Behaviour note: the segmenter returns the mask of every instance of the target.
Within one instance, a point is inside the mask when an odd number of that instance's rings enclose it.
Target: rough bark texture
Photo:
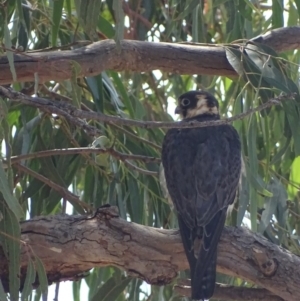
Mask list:
[[[183,74],[200,74],[213,75],[236,76],[235,72],[227,60],[225,50],[226,45],[209,45],[162,43],[155,43],[139,41],[123,40],[118,48],[116,44],[113,40],[104,40],[74,50],[25,53],[19,53],[14,55],[14,65],[16,72],[18,82],[33,81],[37,80],[41,83],[51,80],[59,81],[69,79],[73,76],[74,69],[77,72],[79,77],[96,75],[105,70],[108,70],[144,72],[158,69],[164,72],[169,72]],[[274,30],[264,35],[257,37],[252,40],[268,45],[278,52],[300,48],[300,27],[288,27]],[[0,57],[0,85],[9,84],[13,82],[12,74],[6,56]]]
[[[125,221],[118,216],[115,207],[100,208],[94,216],[52,216],[38,217],[22,223],[22,241],[26,243],[22,245],[22,272],[26,268],[28,257],[33,251],[43,262],[50,282],[78,278],[83,273],[94,267],[100,267],[111,265],[127,271],[129,276],[141,278],[151,284],[162,285],[169,283],[175,278],[178,272],[188,268],[187,262],[178,231],[152,228]],[[285,250],[269,242],[261,236],[253,233],[245,228],[236,228],[228,227],[224,229],[218,252],[218,271],[225,274],[242,278],[266,289],[285,300],[293,301],[300,300],[300,258]],[[7,285],[7,263],[4,257],[0,253],[0,276],[4,284]],[[24,279],[23,272],[20,278]]]

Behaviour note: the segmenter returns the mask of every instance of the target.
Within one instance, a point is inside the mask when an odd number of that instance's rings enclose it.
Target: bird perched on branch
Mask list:
[[[241,147],[239,137],[236,130],[230,125],[223,125],[193,128],[170,129],[164,138],[162,152],[162,161],[168,190],[177,212],[180,232],[186,255],[189,263],[191,274],[192,299],[199,300],[209,299],[214,293],[216,274],[217,246],[225,223],[227,209],[234,201],[239,180],[241,167]],[[191,121],[212,121],[220,119],[218,102],[213,95],[204,91],[190,91],[180,96],[175,113],[181,115],[183,123]]]

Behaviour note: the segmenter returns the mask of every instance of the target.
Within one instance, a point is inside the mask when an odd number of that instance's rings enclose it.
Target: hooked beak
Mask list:
[[[177,106],[175,110],[175,114],[181,114],[182,112],[182,110],[180,106]]]

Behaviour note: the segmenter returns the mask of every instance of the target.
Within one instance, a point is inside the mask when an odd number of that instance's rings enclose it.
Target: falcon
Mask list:
[[[232,125],[224,124],[223,125],[192,128],[171,129],[165,134],[162,150],[162,162],[164,169],[167,187],[178,216],[179,229],[190,268],[191,275],[192,299],[199,300],[209,299],[214,293],[216,274],[217,246],[225,224],[227,209],[234,201],[240,176],[241,164],[241,147],[238,134]],[[182,123],[212,121],[220,119],[218,102],[213,95],[205,91],[189,91],[179,97],[175,113],[182,117]]]

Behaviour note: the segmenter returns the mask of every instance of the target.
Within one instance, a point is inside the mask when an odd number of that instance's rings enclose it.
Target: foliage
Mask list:
[[[249,224],[252,230],[261,232],[271,241],[299,254],[299,217],[300,155],[298,76],[299,52],[293,51],[278,55],[273,50],[258,44],[251,45],[243,53],[231,45],[225,44],[227,58],[239,75],[238,79],[199,75],[178,75],[155,71],[142,73],[116,72],[107,70],[94,77],[76,79],[76,66],[73,78],[63,82],[52,81],[38,87],[32,82],[12,84],[14,88],[30,95],[37,93],[42,97],[60,99],[82,108],[89,109],[101,113],[141,120],[154,120],[167,121],[173,118],[172,110],[176,97],[187,90],[202,88],[209,90],[220,98],[220,111],[224,118],[249,110],[281,92],[296,92],[295,100],[286,102],[282,107],[274,107],[261,113],[257,113],[234,123],[241,137],[245,167],[237,204],[229,223],[233,225]],[[10,298],[16,301],[18,293],[18,241],[20,233],[18,221],[41,215],[64,213],[66,209],[74,213],[84,213],[84,202],[94,209],[106,203],[118,206],[121,216],[131,221],[156,227],[176,228],[176,218],[161,189],[158,176],[159,164],[129,159],[129,165],[110,154],[90,155],[61,155],[25,160],[20,162],[35,173],[29,174],[14,167],[12,157],[47,150],[92,146],[106,148],[112,146],[120,152],[159,158],[164,129],[147,130],[135,127],[122,127],[94,122],[89,123],[100,129],[103,137],[95,140],[81,129],[54,115],[44,114],[33,108],[0,99],[2,154],[5,161],[0,168],[0,242],[11,261]],[[297,24],[300,12],[300,1],[285,1],[289,4],[285,7],[282,0],[273,0],[272,5],[248,0],[221,1],[217,0],[198,1],[192,0],[149,1],[141,0],[118,1],[78,0],[35,1],[13,0],[0,2],[0,37],[4,46],[0,49],[9,59],[13,74],[12,48],[18,50],[73,49],[80,46],[79,41],[86,40],[96,41],[113,37],[118,44],[122,38],[166,42],[228,43],[243,39],[250,39],[273,28]],[[172,286],[147,288],[140,279],[126,279],[124,273],[113,268],[93,269],[85,280],[90,290],[89,300],[179,300],[172,290]],[[28,265],[28,275],[22,300],[33,300],[30,284],[36,269],[43,284],[43,270],[37,259]],[[41,175],[80,196],[80,203],[69,201],[35,175]],[[241,280],[221,276],[223,282],[245,285]],[[74,283],[74,300],[79,300],[80,283]],[[4,294],[0,287],[0,297]]]

